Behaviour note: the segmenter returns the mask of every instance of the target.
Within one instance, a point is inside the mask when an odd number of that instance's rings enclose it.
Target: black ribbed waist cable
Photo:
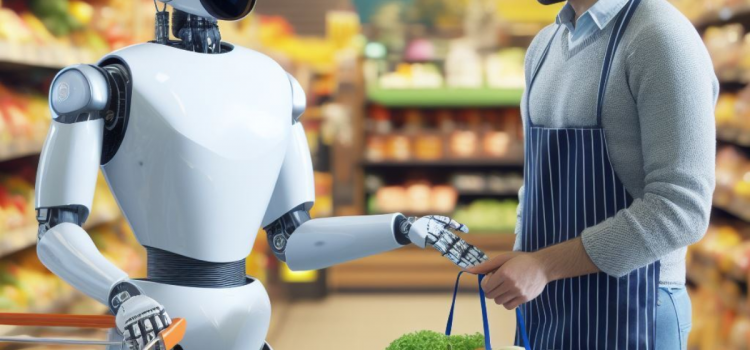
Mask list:
[[[147,280],[153,282],[172,285],[191,287],[212,288],[226,288],[243,286],[250,282],[246,275],[246,260],[244,259],[238,261],[223,263],[209,262],[191,258],[152,247],[146,247],[148,260],[147,267]]]

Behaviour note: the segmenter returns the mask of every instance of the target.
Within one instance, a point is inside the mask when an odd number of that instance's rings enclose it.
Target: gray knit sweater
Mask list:
[[[614,169],[634,199],[632,205],[600,224],[583,230],[582,237],[585,249],[598,268],[609,275],[620,276],[654,261],[661,260],[660,284],[675,286],[685,284],[685,247],[702,239],[708,225],[715,180],[715,136],[714,109],[718,93],[718,86],[711,60],[699,35],[689,21],[666,0],[642,0],[624,36],[615,56],[604,102],[602,121]],[[550,127],[569,127],[592,126],[596,124],[596,96],[604,54],[615,20],[607,27],[574,50],[568,50],[568,29],[561,28],[537,77],[530,98],[531,114],[536,125]],[[542,30],[530,45],[525,62],[527,85],[531,74],[557,25],[553,24]],[[522,112],[525,121],[527,114],[524,96]],[[519,219],[515,233],[520,237],[521,223]],[[519,250],[520,242],[517,238],[515,250]],[[519,218],[524,208],[518,206]]]

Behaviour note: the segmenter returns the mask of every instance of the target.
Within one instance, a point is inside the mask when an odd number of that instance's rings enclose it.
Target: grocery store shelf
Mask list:
[[[19,228],[3,234],[0,240],[0,257],[6,256],[25,249],[35,245],[37,241],[37,237],[38,225],[33,224],[22,228]],[[120,217],[119,213],[106,213],[93,216],[88,220],[84,227],[88,229],[107,223],[112,222]]]
[[[501,191],[487,190],[466,190],[456,189],[457,193],[459,197],[514,197],[518,196],[519,187],[515,189],[510,189]],[[367,193],[372,195],[377,193],[377,191],[367,191]]]
[[[394,160],[372,161],[366,160],[362,162],[362,166],[370,168],[381,167],[518,167],[523,166],[523,156],[519,155],[498,159],[485,158],[469,159],[455,159],[433,160]]]
[[[720,203],[716,201],[713,202],[713,207],[736,218],[741,220],[747,223],[750,223],[750,211],[746,209],[744,212],[740,209],[738,205]]]
[[[710,26],[720,25],[730,23],[750,23],[750,5],[739,5],[741,6],[723,7],[713,11],[709,11],[693,21],[694,26],[700,31],[704,30]]]
[[[85,62],[94,62],[97,58],[93,53],[87,50],[57,45],[49,45],[41,46],[33,44],[23,44],[0,41],[0,63],[8,63],[25,66],[46,68],[53,69],[59,69],[74,64]]]
[[[717,140],[724,143],[744,148],[750,148],[750,132],[745,132],[740,130],[727,128],[717,128]]]
[[[42,142],[32,141],[13,141],[8,143],[0,144],[0,162],[6,161],[40,153],[42,148]]]
[[[367,98],[371,102],[390,107],[517,107],[520,103],[523,89],[501,89],[485,88],[471,89],[449,88],[421,89],[383,89],[371,86],[367,90]]]
[[[407,246],[400,249],[328,268],[328,281],[330,289],[340,291],[443,291],[452,290],[456,275],[461,270],[433,249],[421,249],[414,246]],[[512,250],[515,236],[509,233],[482,234],[476,233],[460,235],[468,242],[481,249],[491,257],[506,251]],[[469,279],[461,281],[463,291],[477,290],[476,282]]]

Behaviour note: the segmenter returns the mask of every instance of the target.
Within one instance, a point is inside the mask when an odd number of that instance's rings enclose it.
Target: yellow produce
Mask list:
[[[84,25],[88,25],[91,21],[93,17],[94,13],[94,8],[89,4],[85,2],[79,1],[71,1],[69,4],[69,13],[79,22]]]
[[[16,43],[28,43],[33,42],[34,36],[18,15],[14,12],[12,10],[0,8],[0,40]]]
[[[57,42],[56,38],[52,35],[42,22],[34,15],[28,12],[21,13],[21,19],[25,22],[29,29],[33,34],[35,38],[39,44],[47,44]]]

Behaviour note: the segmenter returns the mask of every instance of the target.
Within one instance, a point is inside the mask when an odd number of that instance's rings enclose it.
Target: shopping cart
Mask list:
[[[116,327],[115,317],[106,315],[76,315],[44,314],[0,313],[0,325],[13,326],[57,327],[80,328],[109,329]],[[22,335],[20,336],[0,336],[0,343],[17,343],[57,345],[98,346],[121,346],[123,350],[129,349],[124,342],[112,341],[59,338],[40,338]],[[170,326],[162,331],[159,335],[145,346],[143,350],[170,349],[177,350],[181,348],[178,344],[184,336],[186,328],[186,321],[176,317]]]

